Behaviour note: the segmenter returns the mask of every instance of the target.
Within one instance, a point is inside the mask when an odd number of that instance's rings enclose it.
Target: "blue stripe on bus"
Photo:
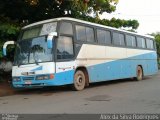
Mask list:
[[[39,67],[38,67],[34,69],[30,70],[34,72],[36,71],[41,70],[44,68],[41,66]]]
[[[156,58],[157,58],[156,52],[152,52],[152,53],[145,54],[132,57],[118,60],[113,61],[95,65],[87,67],[90,79],[90,82],[95,82],[112,80],[119,79],[134,77],[136,76],[136,69],[137,65],[142,65],[143,67],[144,76],[145,75],[150,75],[154,74],[158,71]],[[59,73],[56,73],[54,79],[52,80],[34,80],[33,79],[32,84],[38,84],[40,85],[37,86],[56,86],[61,85],[72,84],[74,80],[74,70],[72,70],[68,71]],[[21,82],[13,82],[14,87],[19,84],[19,87],[24,84],[24,81],[19,81]],[[44,84],[41,85],[40,84],[41,83],[45,83]],[[144,58],[147,60],[143,60]],[[23,79],[23,77],[20,78]],[[152,57],[152,61],[151,59]],[[139,60],[140,58],[141,60]]]
[[[138,65],[137,61],[135,60],[118,60],[116,61],[115,61],[107,63],[97,65],[89,67],[88,66],[88,70],[91,82],[103,81],[110,80],[119,79],[135,77],[136,75],[136,68]],[[151,75],[156,73],[156,71],[157,73],[156,62],[151,61],[147,60],[149,61],[141,60],[143,61],[139,62],[139,65],[142,65],[143,69],[144,75]]]
[[[136,76],[136,70],[138,65],[142,65],[143,69],[144,76],[145,75],[150,75],[155,74],[158,70],[156,57],[156,53],[147,53],[149,54],[145,54],[123,59],[113,61],[96,65],[92,66],[91,66],[87,68],[89,73],[91,83],[92,82],[104,81],[111,80],[120,79],[134,77]],[[147,60],[142,60],[145,58]],[[151,59],[152,57],[152,61]]]

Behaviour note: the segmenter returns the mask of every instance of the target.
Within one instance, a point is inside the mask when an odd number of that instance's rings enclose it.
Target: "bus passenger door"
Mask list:
[[[59,36],[57,41],[56,58],[56,72],[57,76],[61,79],[59,80],[65,83],[63,84],[69,84],[73,83],[74,69],[75,68],[74,55],[73,36],[74,38],[73,31],[73,27],[71,22],[67,21],[61,21],[60,24],[59,32]]]
[[[73,83],[73,79],[74,73],[75,63],[73,58],[74,58],[73,41],[72,37],[65,36],[61,36],[58,38],[57,45],[57,50],[56,50],[57,52],[56,59],[57,57],[56,62],[56,76],[58,77],[59,81],[63,82],[59,84],[69,84]]]

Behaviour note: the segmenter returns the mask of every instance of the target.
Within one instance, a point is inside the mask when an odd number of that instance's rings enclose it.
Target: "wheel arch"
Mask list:
[[[75,75],[76,71],[80,70],[84,72],[86,79],[86,81],[85,86],[89,86],[90,81],[88,71],[86,67],[84,66],[80,66],[75,69],[75,73],[74,73]]]

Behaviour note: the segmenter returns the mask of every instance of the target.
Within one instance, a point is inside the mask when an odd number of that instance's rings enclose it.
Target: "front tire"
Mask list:
[[[143,79],[143,71],[141,66],[138,66],[137,68],[136,75],[137,73],[136,80],[139,81]]]
[[[74,76],[74,80],[73,89],[77,91],[80,91],[84,89],[85,88],[86,78],[84,72],[80,70],[77,70]]]

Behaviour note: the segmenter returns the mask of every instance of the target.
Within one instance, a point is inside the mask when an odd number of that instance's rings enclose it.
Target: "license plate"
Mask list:
[[[30,81],[26,81],[25,84],[32,84],[32,82]]]

